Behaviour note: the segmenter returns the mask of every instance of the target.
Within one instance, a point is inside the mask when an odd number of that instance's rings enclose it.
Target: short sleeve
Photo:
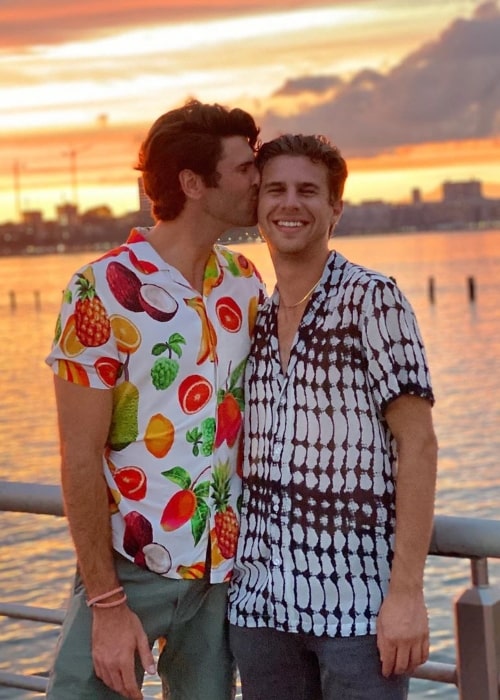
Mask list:
[[[363,344],[367,358],[369,379],[375,400],[382,415],[388,404],[400,395],[407,394],[423,397],[434,403],[429,369],[424,346],[414,311],[406,298],[391,280],[378,279],[368,287],[363,305],[362,328]]]
[[[122,368],[122,364],[113,326],[113,319],[108,311],[96,285],[93,267],[90,265],[73,275],[63,293],[63,298],[56,326],[52,348],[45,362],[50,366],[55,374],[65,380],[84,386],[102,389],[113,388]]]

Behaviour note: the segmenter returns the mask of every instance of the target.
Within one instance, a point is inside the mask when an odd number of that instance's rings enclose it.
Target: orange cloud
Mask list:
[[[388,201],[408,201],[414,188],[420,188],[427,200],[437,199],[441,197],[442,184],[446,181],[465,181],[473,179],[480,180],[483,184],[483,194],[488,197],[497,197],[500,193],[500,186],[498,182],[498,162],[500,162],[500,138],[492,138],[461,141],[453,141],[402,146],[368,158],[348,158],[349,176],[346,191],[346,198],[354,202],[370,199],[382,199]]]
[[[396,168],[401,168],[417,170],[434,166],[438,164],[443,167],[463,165],[496,164],[500,163],[500,137],[487,139],[438,142],[401,146],[389,151],[384,151],[371,158],[350,158],[351,168],[366,171],[394,170]]]
[[[54,44],[118,32],[127,29],[185,20],[199,20],[210,17],[235,16],[244,12],[268,12],[283,9],[297,9],[297,5],[286,0],[279,0],[270,7],[267,0],[191,0],[188,4],[181,0],[109,0],[104,3],[100,0],[90,0],[85,3],[69,3],[65,0],[52,0],[41,4],[36,0],[24,0],[13,7],[0,5],[0,46],[4,49],[15,47],[49,44]],[[313,7],[347,4],[341,0],[330,2],[326,0],[315,0]]]

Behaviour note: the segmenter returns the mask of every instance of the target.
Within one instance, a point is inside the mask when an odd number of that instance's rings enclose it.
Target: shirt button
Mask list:
[[[272,560],[274,565],[279,566],[280,564],[280,559],[276,557]]]
[[[277,445],[273,448],[272,457],[273,455],[273,459],[277,460],[279,458],[280,454],[280,447],[281,446]]]

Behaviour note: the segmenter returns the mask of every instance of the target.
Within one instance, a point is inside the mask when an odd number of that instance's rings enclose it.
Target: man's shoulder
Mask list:
[[[395,279],[381,272],[352,261],[337,253],[337,262],[336,269],[341,271],[341,282],[343,286],[361,286],[366,289],[375,287],[386,286],[393,287],[396,283]]]
[[[331,265],[331,273],[327,289],[327,293],[330,300],[328,307],[330,311],[341,303],[368,313],[373,306],[379,307],[382,303],[390,307],[399,306],[404,303],[404,296],[399,288],[395,279],[381,272],[349,260],[337,253],[335,265]]]
[[[133,272],[146,273],[153,271],[153,266],[151,262],[147,260],[149,249],[146,239],[142,233],[141,229],[133,229],[128,238],[121,244],[104,252],[93,260],[87,263],[83,268],[91,267],[95,270],[105,271],[108,267],[114,263],[119,263],[121,267],[125,267]]]

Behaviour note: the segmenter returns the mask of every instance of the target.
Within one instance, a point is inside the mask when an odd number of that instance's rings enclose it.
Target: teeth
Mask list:
[[[277,224],[282,227],[287,227],[291,228],[303,226],[302,222],[298,221],[278,221]]]

